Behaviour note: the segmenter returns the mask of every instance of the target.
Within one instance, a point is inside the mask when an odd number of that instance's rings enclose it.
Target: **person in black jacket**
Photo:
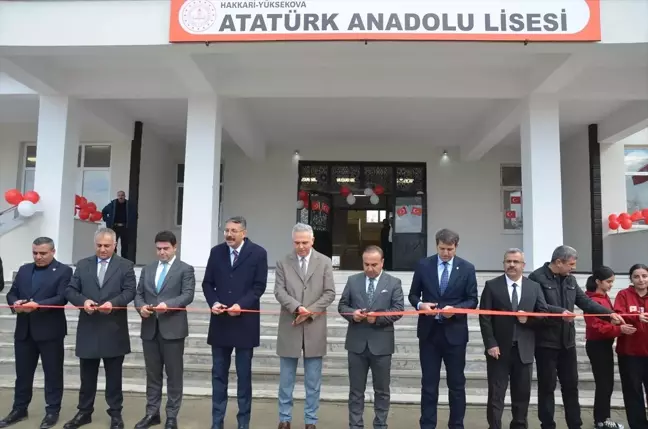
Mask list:
[[[566,421],[568,429],[581,429],[583,424],[581,420],[578,387],[577,354],[575,344],[574,306],[579,307],[585,314],[610,314],[609,319],[616,324],[625,324],[622,318],[611,310],[595,302],[584,293],[571,273],[576,267],[578,256],[576,250],[571,247],[563,245],[555,248],[550,261],[530,274],[528,278],[540,284],[550,312],[555,313],[561,310],[565,317],[548,317],[544,319],[544,329],[537,330],[535,355],[538,383],[538,415],[542,429],[557,429],[554,419],[555,403],[554,393],[558,378],[560,382]]]
[[[40,424],[41,429],[51,428],[57,423],[61,406],[64,384],[63,370],[64,358],[64,339],[67,334],[67,322],[64,308],[50,308],[46,306],[64,306],[67,302],[64,295],[67,286],[72,276],[72,268],[55,260],[54,242],[48,236],[35,239],[32,245],[33,263],[25,264],[20,268],[6,297],[13,313],[17,315],[14,337],[16,379],[12,411],[0,421],[0,428],[5,428],[27,418],[29,405],[32,399],[34,375],[40,357],[43,369],[45,384],[46,415]]]

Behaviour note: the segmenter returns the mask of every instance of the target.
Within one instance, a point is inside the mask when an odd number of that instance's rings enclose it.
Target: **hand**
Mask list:
[[[166,304],[167,303],[160,303],[154,308],[156,312],[164,313],[166,312],[168,308]]]
[[[240,309],[241,311],[241,308],[239,304],[235,304],[233,305],[227,309],[228,314],[235,317],[240,315],[241,314]]]
[[[112,307],[113,307],[111,302],[105,302],[105,303],[98,307],[99,311],[103,314],[108,314],[112,311]]]
[[[21,307],[23,311],[24,312],[29,313],[37,309],[39,306],[36,302],[32,301],[29,301],[22,304]]]
[[[500,351],[499,347],[495,346],[497,347],[493,347],[487,350],[488,355],[489,355],[495,359],[498,359],[500,355]]]
[[[621,333],[625,335],[630,335],[634,334],[637,330],[634,326],[625,324],[620,326]]]
[[[428,315],[432,315],[431,310],[434,310],[437,306],[437,304],[435,303],[429,303],[422,302],[419,306],[419,311],[428,312],[427,316]]]
[[[575,314],[567,310],[566,310],[562,312],[563,316],[563,320],[567,322],[573,322],[576,316]]]
[[[619,314],[613,313],[611,315],[610,313],[611,322],[615,325],[624,325],[625,323],[624,319]]]
[[[644,323],[648,323],[648,317],[645,313],[641,313],[639,316],[639,320]]]
[[[353,312],[353,319],[355,322],[359,322],[363,321],[366,317],[366,315],[363,311],[362,309],[358,309]]]
[[[227,308],[228,307],[224,305],[217,302],[212,306],[211,312],[214,314],[219,315],[223,313]]]
[[[22,307],[22,305],[27,301],[25,300],[18,300],[14,302],[14,309],[17,313],[21,313],[24,311]]]
[[[309,319],[310,315],[298,315],[293,322],[294,327],[295,326],[300,324],[304,322]]]
[[[376,320],[376,316],[367,316],[367,322],[371,324],[375,324]]]
[[[527,322],[528,318],[528,316],[517,316],[517,318],[520,324],[525,324]],[[520,310],[517,312],[521,313],[525,313],[524,311]]]
[[[140,314],[142,318],[148,318],[152,313],[151,309],[149,308],[152,306],[148,305],[144,305],[146,306],[141,307],[139,311]]]
[[[312,312],[305,308],[306,307],[300,306],[299,306],[297,310],[299,314],[299,315],[303,315],[308,316],[312,315]]]
[[[97,303],[89,299],[84,302],[83,307],[87,314],[92,314],[94,313],[96,309]]]
[[[455,313],[440,313],[446,318],[450,318],[455,315],[453,314]],[[452,306],[446,306],[441,310],[445,310],[455,308]]]

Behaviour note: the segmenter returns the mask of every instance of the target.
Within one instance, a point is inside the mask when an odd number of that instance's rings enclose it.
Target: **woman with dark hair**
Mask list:
[[[629,273],[632,284],[627,288],[618,293],[615,300],[615,310],[623,315],[625,321],[636,328],[636,332],[630,336],[623,335],[618,339],[616,348],[624,402],[628,423],[631,429],[648,429],[648,420],[646,416],[646,409],[644,399],[644,389],[648,384],[648,317],[645,313],[648,303],[648,266],[641,264],[635,264],[630,269]]]
[[[611,398],[614,386],[614,354],[613,347],[614,339],[623,334],[632,334],[636,329],[629,325],[618,326],[597,317],[586,317],[586,349],[590,362],[595,383],[594,418],[594,425],[596,429],[600,428],[623,429],[622,425],[611,420]],[[608,293],[612,288],[615,278],[615,273],[608,266],[601,266],[595,270],[586,282],[586,295],[606,308],[613,309]]]

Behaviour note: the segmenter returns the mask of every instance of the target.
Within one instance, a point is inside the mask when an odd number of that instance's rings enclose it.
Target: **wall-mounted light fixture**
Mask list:
[[[300,159],[300,155],[299,151],[295,150],[293,154],[292,159],[293,163],[296,165],[299,163]]]
[[[450,158],[447,150],[443,150],[442,156],[441,156],[440,160],[440,164],[447,164],[450,162]]]

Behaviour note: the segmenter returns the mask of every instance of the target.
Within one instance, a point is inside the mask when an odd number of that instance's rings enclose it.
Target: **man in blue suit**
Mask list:
[[[467,315],[447,313],[419,314],[417,333],[419,340],[420,361],[422,372],[421,409],[420,429],[437,429],[437,410],[441,363],[445,364],[449,398],[450,412],[448,429],[464,429],[463,423],[466,407],[465,385],[466,381],[464,373],[468,335]],[[475,309],[478,304],[478,294],[475,268],[471,263],[455,256],[459,241],[459,234],[443,228],[435,235],[437,254],[420,261],[415,270],[409,296],[410,304],[420,311],[429,311],[435,309],[451,310],[452,308]]]
[[[46,414],[40,425],[41,429],[51,428],[57,423],[61,406],[64,384],[63,373],[64,351],[64,339],[67,333],[67,323],[64,308],[47,308],[47,306],[63,306],[67,303],[65,292],[73,273],[70,267],[60,263],[54,258],[55,252],[54,242],[49,237],[40,237],[33,241],[32,250],[34,262],[23,265],[18,271],[11,288],[6,296],[8,304],[12,306],[12,313],[17,314],[14,338],[16,376],[13,407],[9,415],[0,421],[0,428],[7,427],[27,418],[29,405],[32,399],[34,375],[40,357],[44,373],[45,389]]]
[[[246,238],[246,220],[242,217],[232,217],[226,223],[224,232],[226,241],[212,248],[208,261],[202,285],[205,298],[212,311],[207,343],[212,346],[213,367],[212,372],[212,429],[223,429],[228,396],[228,379],[232,351],[236,349],[235,358],[237,381],[238,412],[237,417],[238,429],[249,429],[251,413],[252,389],[252,366],[253,348],[260,346],[260,313],[241,313],[240,310],[260,310],[260,297],[265,293],[268,272],[267,253],[265,249]]]

